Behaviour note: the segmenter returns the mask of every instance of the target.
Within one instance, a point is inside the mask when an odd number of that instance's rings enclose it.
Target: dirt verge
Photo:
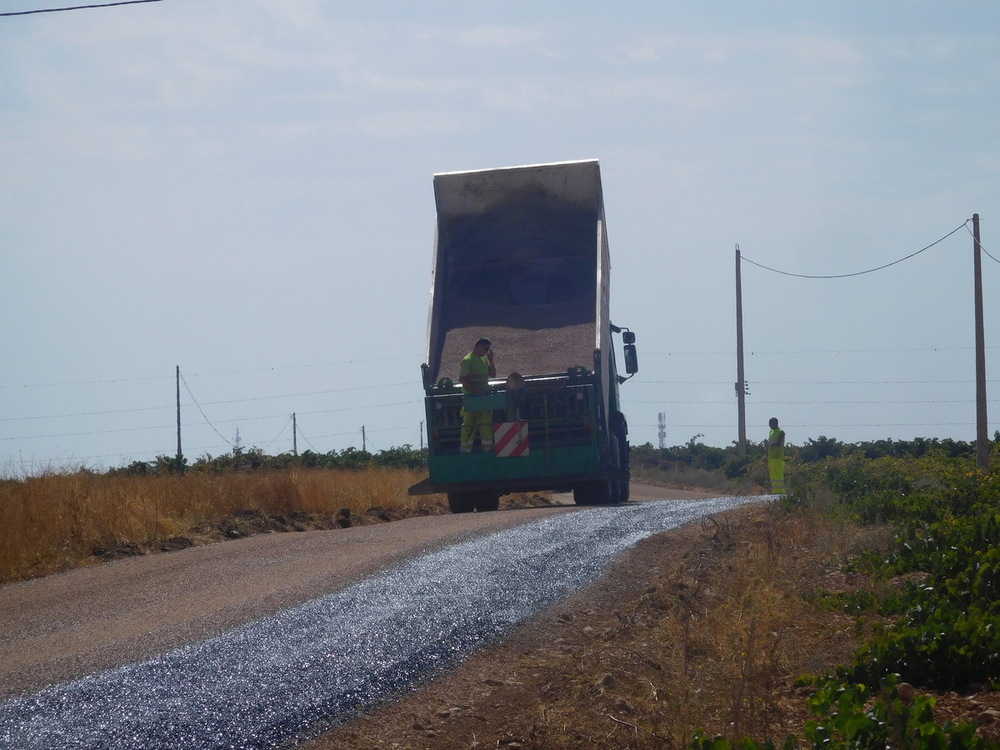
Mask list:
[[[492,748],[555,750],[574,748],[682,748],[699,727],[709,734],[781,741],[788,735],[803,736],[804,722],[813,718],[807,706],[810,689],[798,686],[799,675],[825,673],[851,660],[864,625],[852,614],[815,610],[808,601],[814,592],[860,589],[872,583],[861,577],[843,576],[838,560],[844,555],[835,531],[820,521],[790,517],[758,506],[738,509],[700,523],[649,537],[625,553],[596,584],[532,619],[501,644],[477,654],[450,673],[361,716],[304,746],[309,750]],[[1000,740],[1000,695],[986,691],[975,695],[936,694],[935,720],[979,723],[979,735],[993,742]]]

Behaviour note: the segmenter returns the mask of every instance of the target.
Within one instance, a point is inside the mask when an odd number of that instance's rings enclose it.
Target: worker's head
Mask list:
[[[525,386],[525,382],[523,376],[517,372],[512,372],[507,376],[506,385],[508,390],[517,390]]]
[[[479,356],[483,356],[491,347],[491,341],[486,338],[480,338],[476,343],[474,349],[474,353]]]
[[[776,417],[772,417],[769,421],[769,427],[772,429],[777,429],[779,424],[778,420]]]

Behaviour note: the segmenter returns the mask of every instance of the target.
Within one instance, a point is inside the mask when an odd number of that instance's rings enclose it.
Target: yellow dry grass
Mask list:
[[[289,471],[236,474],[203,474],[190,472],[184,475],[140,477],[98,475],[90,473],[57,474],[0,482],[0,582],[9,582],[53,573],[93,561],[95,550],[124,548],[147,549],[173,537],[197,537],[199,528],[250,509],[267,515],[305,513],[323,517],[347,509],[356,515],[376,506],[401,514],[412,514],[433,500],[407,496],[407,488],[424,477],[417,471],[373,469],[351,471],[299,469]]]

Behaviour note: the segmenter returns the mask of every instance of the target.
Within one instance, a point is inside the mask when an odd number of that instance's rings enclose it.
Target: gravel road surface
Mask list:
[[[345,718],[355,709],[401,691],[495,642],[519,622],[593,581],[617,554],[643,537],[762,497],[673,502],[639,502],[617,507],[552,509],[412,519],[379,526],[330,532],[272,535],[128,561],[0,589],[0,678],[6,701],[0,704],[0,748],[272,748],[288,746]]]

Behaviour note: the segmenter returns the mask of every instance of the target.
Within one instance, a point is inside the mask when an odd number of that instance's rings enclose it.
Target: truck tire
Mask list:
[[[615,479],[617,486],[617,497],[615,501],[621,503],[628,502],[630,495],[630,450],[627,437],[628,431],[626,417],[620,412],[614,412],[610,421],[618,453],[618,470]]]
[[[624,436],[619,436],[619,443],[620,452],[619,463],[619,474],[617,479],[618,489],[618,497],[617,502],[623,503],[628,502],[630,495],[630,449],[627,440]]]
[[[447,493],[448,505],[452,513],[467,513],[472,512],[476,509],[475,500],[475,493],[469,492],[456,492],[452,493]]]
[[[499,495],[489,491],[477,492],[474,502],[476,512],[487,512],[499,510]]]
[[[618,480],[618,498],[617,502],[622,503],[628,503],[630,496],[630,480],[627,473]]]
[[[470,491],[447,493],[449,508],[453,513],[467,513],[475,511],[482,512],[496,511],[499,507],[499,495],[489,490],[474,490]]]
[[[592,505],[606,505],[614,502],[613,481],[594,481],[578,485],[573,488],[574,504],[587,506]]]

